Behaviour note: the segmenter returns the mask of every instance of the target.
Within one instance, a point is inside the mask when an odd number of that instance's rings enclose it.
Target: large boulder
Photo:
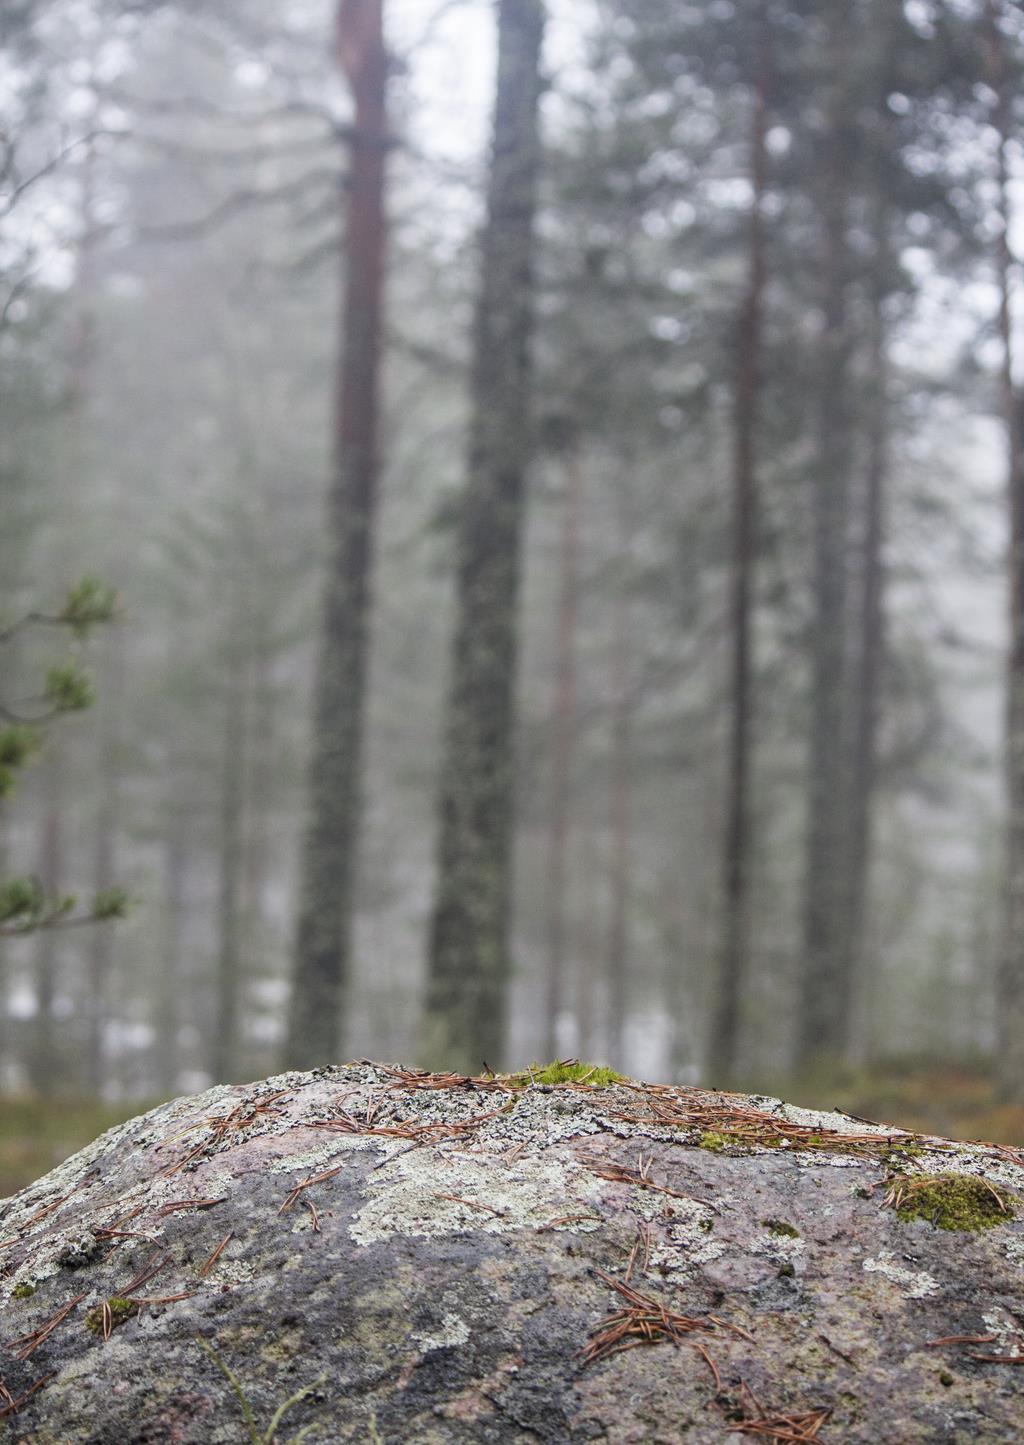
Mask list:
[[[112,1131],[0,1207],[0,1414],[12,1442],[378,1442],[689,1441],[974,1442],[1024,1439],[1024,1157],[1005,1148],[920,1138],[835,1113],[811,1113],[772,1099],[621,1082],[543,1081],[575,1072],[471,1080],[364,1063],[278,1077],[171,1102]]]

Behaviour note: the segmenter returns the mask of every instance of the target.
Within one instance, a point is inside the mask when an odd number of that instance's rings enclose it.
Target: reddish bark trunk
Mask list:
[[[733,487],[733,547],[730,588],[732,654],[731,661],[731,709],[723,867],[723,922],[718,997],[711,1032],[709,1056],[710,1076],[714,1082],[726,1083],[734,1074],[737,1058],[741,993],[746,970],[749,875],[752,844],[750,833],[750,785],[752,702],[752,616],[756,547],[757,490],[756,441],[761,385],[760,365],[765,271],[763,209],[767,175],[768,37],[763,42],[762,73],[754,97],[751,122],[750,165],[752,191],[747,260],[747,292],[738,330]]]
[[[328,509],[329,560],[314,710],[314,735],[310,777],[310,811],[304,848],[294,983],[285,1056],[288,1065],[323,1064],[337,1057],[348,977],[360,807],[359,789],[367,660],[373,533],[377,504],[379,383],[386,234],[384,202],[387,137],[387,54],[383,41],[383,0],[340,0],[337,15],[338,56],[354,94],[355,113],[346,201],[342,338],[335,417],[335,464]]]

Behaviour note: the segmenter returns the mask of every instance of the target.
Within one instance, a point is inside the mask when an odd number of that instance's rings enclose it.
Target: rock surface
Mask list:
[[[718,1442],[747,1439],[839,1442],[1014,1442],[1024,1436],[1024,1156],[1007,1149],[918,1138],[835,1114],[812,1114],[772,1099],[632,1084],[517,1085],[358,1064],[213,1091],[170,1103],[113,1130],[0,1208],[0,1360],[2,1426],[11,1442],[383,1442]],[[996,1222],[972,1233],[905,1216],[923,1178],[937,1175],[988,1181]]]

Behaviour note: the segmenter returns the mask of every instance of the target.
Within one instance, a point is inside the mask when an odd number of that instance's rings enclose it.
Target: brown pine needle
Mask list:
[[[580,1213],[560,1216],[541,1225],[537,1226],[537,1232],[545,1232],[550,1231],[570,1223],[585,1221],[602,1222],[600,1215]]]
[[[156,1211],[157,1215],[161,1216],[185,1209],[205,1209],[219,1204],[226,1201],[227,1195],[217,1198],[192,1198],[169,1202],[159,1207]]]
[[[133,1296],[129,1298],[131,1303],[140,1307],[148,1305],[152,1306],[168,1304],[195,1297],[195,1291],[187,1291],[158,1297],[143,1297]]]
[[[614,1116],[632,1123],[656,1123],[693,1130],[712,1131],[726,1136],[747,1148],[765,1144],[807,1150],[834,1150],[866,1156],[885,1154],[896,1145],[917,1142],[922,1136],[899,1130],[883,1134],[847,1133],[818,1126],[795,1123],[784,1116],[753,1108],[743,1102],[743,1096],[728,1093],[670,1086],[636,1085],[626,1081],[620,1086],[637,1095],[639,1107],[636,1111],[622,1111]],[[937,1150],[957,1148],[951,1142],[928,1138],[928,1148]]]
[[[439,1193],[434,1195],[436,1199],[453,1202],[469,1207],[486,1211],[499,1217],[502,1211],[483,1202],[451,1194]]]
[[[162,1271],[170,1261],[170,1255],[165,1255],[161,1257],[152,1257],[120,1292],[120,1297],[128,1297]]]
[[[211,1127],[211,1132],[180,1159],[171,1163],[158,1172],[156,1177],[169,1177],[181,1171],[194,1159],[218,1147],[230,1134],[240,1132],[254,1123],[264,1114],[279,1115],[282,1111],[274,1105],[289,1097],[288,1091],[282,1090],[273,1094],[240,1103],[226,1115],[208,1117],[204,1122]],[[159,1148],[163,1148],[201,1125],[192,1125],[163,1141]]]
[[[0,1418],[16,1413],[21,1406],[50,1380],[56,1376],[57,1371],[51,1371],[32,1384],[23,1394],[16,1399],[12,1399],[0,1409]],[[9,1399],[9,1395],[5,1388],[4,1396]]]
[[[294,1186],[278,1210],[278,1215],[282,1214],[298,1201],[303,1191],[314,1185],[322,1183],[337,1175],[345,1166],[341,1164],[318,1175],[308,1177]]]
[[[721,1390],[721,1377],[714,1360],[702,1343],[688,1337],[697,1333],[712,1334],[719,1330],[750,1340],[747,1332],[714,1316],[691,1317],[672,1310],[663,1304],[598,1269],[593,1273],[625,1300],[627,1307],[609,1314],[601,1325],[592,1330],[589,1344],[579,1351],[583,1368],[613,1354],[642,1345],[667,1340],[677,1345],[685,1342],[694,1346],[708,1365],[715,1383],[716,1393]]]
[[[351,1134],[401,1138],[426,1142],[438,1142],[450,1139],[456,1139],[476,1129],[486,1121],[502,1114],[515,1106],[515,1099],[499,1108],[478,1114],[467,1120],[455,1123],[422,1123],[418,1121],[403,1121],[393,1125],[368,1125],[348,1112],[340,1111],[334,1118],[307,1121],[303,1127],[328,1129]]]
[[[627,1183],[639,1188],[677,1198],[692,1199],[695,1197],[654,1181],[650,1172],[654,1161],[652,1156],[645,1160],[641,1153],[638,1157],[637,1167],[632,1169],[601,1157],[582,1152],[577,1155],[579,1162],[593,1174],[614,1182]],[[696,1198],[695,1202],[714,1208],[710,1202]]]
[[[312,1224],[312,1231],[317,1233],[321,1232],[320,1216],[316,1206],[312,1199],[307,1198],[302,1201],[306,1208],[310,1211]]]
[[[952,1335],[932,1340],[926,1342],[926,1348],[935,1348],[955,1344],[977,1344],[994,1342],[998,1336],[992,1334],[986,1335]]]
[[[832,1414],[831,1406],[800,1413],[785,1413],[766,1410],[746,1381],[741,1381],[742,1406],[746,1419],[731,1427],[731,1433],[763,1436],[772,1442],[820,1442],[819,1430]],[[748,1413],[747,1404],[753,1408],[753,1414]]]
[[[821,1440],[820,1431],[832,1413],[830,1408],[800,1414],[767,1416],[763,1418],[746,1421],[730,1427],[732,1433],[762,1436],[772,1442],[805,1442],[817,1442]]]
[[[215,1265],[221,1254],[233,1236],[233,1231],[229,1231],[219,1243],[205,1262],[201,1267],[198,1272],[199,1277],[205,1277]]]
[[[35,1330],[8,1342],[8,1347],[21,1362],[27,1360],[39,1346],[43,1344],[79,1303],[86,1297],[84,1293],[80,1293],[57,1311]]]

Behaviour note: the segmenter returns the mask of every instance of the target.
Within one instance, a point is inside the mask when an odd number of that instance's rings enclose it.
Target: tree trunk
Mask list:
[[[440,791],[439,876],[431,930],[424,1046],[426,1057],[465,1070],[501,1062],[505,1044],[508,924],[513,821],[514,743],[518,593],[525,476],[530,452],[528,412],[534,214],[539,155],[539,65],[544,19],[542,0],[501,0],[498,13],[498,71],[491,168],[482,246],[482,277],[475,322],[468,480],[460,519],[456,627]]]
[[[154,1059],[157,1090],[162,1097],[169,1097],[175,1093],[180,1070],[177,1050],[179,1023],[178,1001],[181,984],[182,945],[186,903],[185,888],[187,864],[187,814],[179,799],[177,785],[172,785],[167,801],[163,834],[163,910],[160,945],[160,963],[156,989],[154,1027],[155,1036]],[[168,774],[175,777],[173,767]]]
[[[106,650],[111,665],[105,670],[99,745],[99,777],[100,795],[93,840],[93,887],[96,894],[113,887],[116,875],[116,844],[119,816],[118,732],[123,689],[124,663],[123,638],[114,637]],[[86,1078],[89,1091],[98,1098],[106,1081],[103,1034],[108,1014],[108,986],[115,946],[116,924],[97,923],[91,931],[88,964],[88,1031],[86,1051]]]
[[[847,7],[838,8],[828,34],[829,86],[826,155],[820,206],[823,239],[822,322],[820,340],[817,458],[814,486],[814,558],[808,818],[803,931],[803,972],[797,1042],[797,1065],[801,1068],[840,1057],[846,1048],[850,1016],[850,979],[844,974],[841,938],[846,918],[844,784],[846,582],[849,466],[848,367],[848,168],[846,71],[850,22]]]
[[[723,868],[722,947],[717,1001],[709,1040],[709,1073],[713,1082],[726,1083],[736,1070],[742,987],[746,971],[748,932],[748,890],[752,840],[750,834],[751,701],[752,683],[751,629],[756,555],[757,484],[755,451],[761,386],[761,359],[764,270],[763,208],[766,183],[769,44],[766,27],[759,80],[753,100],[750,147],[752,194],[748,239],[747,292],[738,329],[733,485],[733,529],[730,589],[731,623],[731,704]]]
[[[1024,1100],[1024,445],[1018,392],[1014,381],[1012,279],[1015,263],[1010,241],[1011,215],[1008,150],[1013,136],[1011,104],[997,0],[985,0],[984,21],[989,81],[995,97],[991,121],[997,135],[997,206],[999,229],[996,246],[996,265],[999,290],[998,328],[1002,344],[1001,403],[1007,442],[1007,490],[1010,541],[1008,563],[1009,647],[1007,656],[1005,774],[1007,823],[1006,827],[1004,939],[997,985],[997,1055],[1000,1086],[1008,1099]]]
[[[31,1085],[42,1096],[51,1096],[57,1091],[60,1080],[58,1052],[55,1047],[54,1018],[60,933],[53,928],[43,928],[35,941],[35,1009],[28,1066]],[[39,857],[39,876],[46,898],[55,901],[60,896],[65,873],[63,822],[64,765],[59,742],[51,737],[46,766]]]
[[[889,464],[890,418],[888,344],[884,307],[891,263],[888,212],[884,198],[879,197],[875,221],[876,243],[867,353],[869,391],[866,417],[869,445],[864,487],[864,513],[861,546],[858,622],[858,647],[853,684],[854,727],[848,784],[847,919],[841,945],[844,951],[844,969],[856,994],[857,1052],[870,1052],[870,1029],[863,1015],[872,995],[865,974],[867,963],[866,921],[871,867],[882,666],[885,652],[884,557],[886,494]]]
[[[565,494],[560,554],[561,587],[558,610],[556,676],[547,883],[548,952],[546,986],[546,1006],[543,1057],[550,1060],[558,1056],[558,1022],[565,1004],[565,946],[566,868],[570,823],[572,758],[576,720],[576,677],[575,662],[579,537],[582,478],[580,438],[574,429],[568,443],[565,471]]]
[[[239,1019],[242,929],[240,904],[244,859],[243,820],[247,746],[248,742],[246,668],[244,660],[235,660],[226,694],[220,828],[220,871],[218,913],[218,947],[215,1006],[209,1059],[212,1082],[221,1083],[232,1080],[238,1064]]]
[[[324,1064],[338,1054],[344,993],[348,980],[356,858],[373,538],[378,482],[378,404],[386,232],[384,208],[388,60],[383,37],[383,0],[339,0],[337,15],[338,58],[354,93],[355,114],[346,204],[345,283],[335,429],[334,477],[329,497],[328,535],[331,546],[316,683],[313,748],[309,784],[309,814],[303,857],[295,967],[285,1058],[288,1065]]]
[[[607,955],[608,981],[608,1064],[615,1069],[625,1069],[625,1031],[627,1007],[629,955],[630,861],[630,785],[633,703],[629,662],[631,645],[628,597],[621,582],[614,604],[615,611],[612,647],[612,740],[610,818],[612,843],[610,877],[610,904]]]

